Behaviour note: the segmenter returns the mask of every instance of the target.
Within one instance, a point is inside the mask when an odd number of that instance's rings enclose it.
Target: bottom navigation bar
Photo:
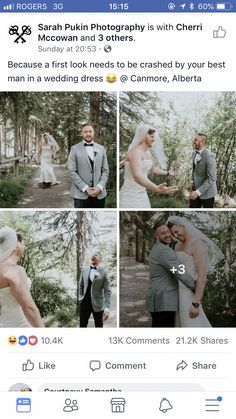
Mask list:
[[[232,392],[223,393],[195,392],[145,392],[142,394],[134,392],[121,392],[118,394],[113,394],[105,392],[82,394],[75,392],[71,392],[66,394],[19,393],[5,393],[0,393],[1,413],[5,413],[5,417],[14,418],[19,417],[19,413],[27,415],[32,418],[41,419],[42,415],[53,418],[63,418],[69,413],[75,416],[79,414],[80,417],[86,418],[94,416],[101,417],[112,418],[114,413],[129,417],[141,418],[148,417],[149,419],[162,417],[165,413],[165,417],[176,417],[196,419],[212,417],[212,413],[214,413],[214,418],[222,418],[233,419],[235,416],[231,409],[235,399],[236,393]]]

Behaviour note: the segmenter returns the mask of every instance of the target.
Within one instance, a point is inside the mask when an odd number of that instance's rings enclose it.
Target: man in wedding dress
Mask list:
[[[86,328],[90,317],[92,313],[93,314],[95,325],[95,327],[103,327],[103,321],[109,318],[111,299],[111,285],[106,270],[100,266],[102,258],[100,252],[94,252],[91,257],[91,265],[83,269],[81,275],[79,285],[80,318],[80,327]]]
[[[109,170],[105,148],[94,141],[95,137],[94,130],[90,123],[85,123],[82,128],[82,133],[83,141],[71,147],[71,149],[68,161],[68,167],[72,182],[71,194],[74,199],[74,208],[102,208],[105,206],[106,186],[109,174]]]
[[[216,177],[216,161],[214,155],[206,148],[207,140],[207,136],[204,134],[198,134],[193,141],[193,145],[195,150],[193,154],[193,164],[192,181],[190,189],[190,208],[213,208],[214,204],[215,195],[217,194]]]
[[[178,281],[181,281],[186,286],[193,291],[195,291],[196,282],[192,276],[182,270],[184,269],[179,266],[180,264],[176,252],[171,248],[172,242],[170,231],[164,221],[158,224],[155,229],[155,238],[157,239],[150,252],[149,263],[150,279],[148,288],[146,301],[148,310],[152,317],[152,327],[175,327],[176,315],[179,307],[178,300]],[[198,308],[196,308],[193,315],[197,317],[199,313]]]

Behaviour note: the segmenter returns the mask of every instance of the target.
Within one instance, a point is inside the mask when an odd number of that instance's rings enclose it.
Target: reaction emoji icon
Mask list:
[[[9,337],[8,340],[9,345],[13,346],[17,344],[17,337],[12,335],[12,336]]]
[[[116,74],[112,73],[108,73],[110,74],[107,74],[106,78],[107,82],[112,83],[116,82],[117,79]]]

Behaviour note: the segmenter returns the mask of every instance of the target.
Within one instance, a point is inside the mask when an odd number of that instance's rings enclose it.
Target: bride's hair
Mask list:
[[[147,134],[151,135],[155,133],[157,131],[154,129],[150,128],[147,132]]]
[[[155,133],[156,133],[156,140],[152,145],[150,148],[150,152],[151,152],[154,163],[155,166],[159,166],[161,168],[165,170],[167,169],[167,165],[166,158],[162,141],[159,135],[158,136],[158,132],[152,125],[148,124],[139,124],[136,129],[134,137],[130,144],[129,143],[128,151],[132,150],[132,149],[142,141],[147,134],[151,135]]]
[[[170,229],[175,225],[180,226],[184,228],[187,227],[183,224],[177,223],[168,221],[167,224],[168,228]]]
[[[21,243],[23,241],[23,237],[20,233],[16,233],[17,236],[17,240]]]
[[[202,243],[206,248],[206,249],[208,256],[208,272],[213,272],[213,270],[214,266],[222,260],[224,259],[224,255],[219,247],[207,236],[194,226],[192,222],[191,222],[185,218],[180,216],[170,216],[167,221],[168,226],[173,225],[177,225],[185,227],[185,231],[195,238],[202,241]]]

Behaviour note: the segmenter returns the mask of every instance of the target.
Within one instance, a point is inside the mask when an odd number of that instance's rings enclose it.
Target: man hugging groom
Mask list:
[[[147,309],[150,313],[152,318],[152,327],[175,327],[176,315],[179,309],[178,281],[182,281],[184,285],[193,291],[195,291],[196,284],[192,276],[185,272],[180,274],[179,267],[179,262],[177,257],[177,253],[173,250],[174,244],[168,227],[164,221],[160,221],[155,227],[155,235],[156,241],[151,250],[149,260],[149,268],[150,276],[146,300]],[[198,315],[197,311],[194,316]]]

